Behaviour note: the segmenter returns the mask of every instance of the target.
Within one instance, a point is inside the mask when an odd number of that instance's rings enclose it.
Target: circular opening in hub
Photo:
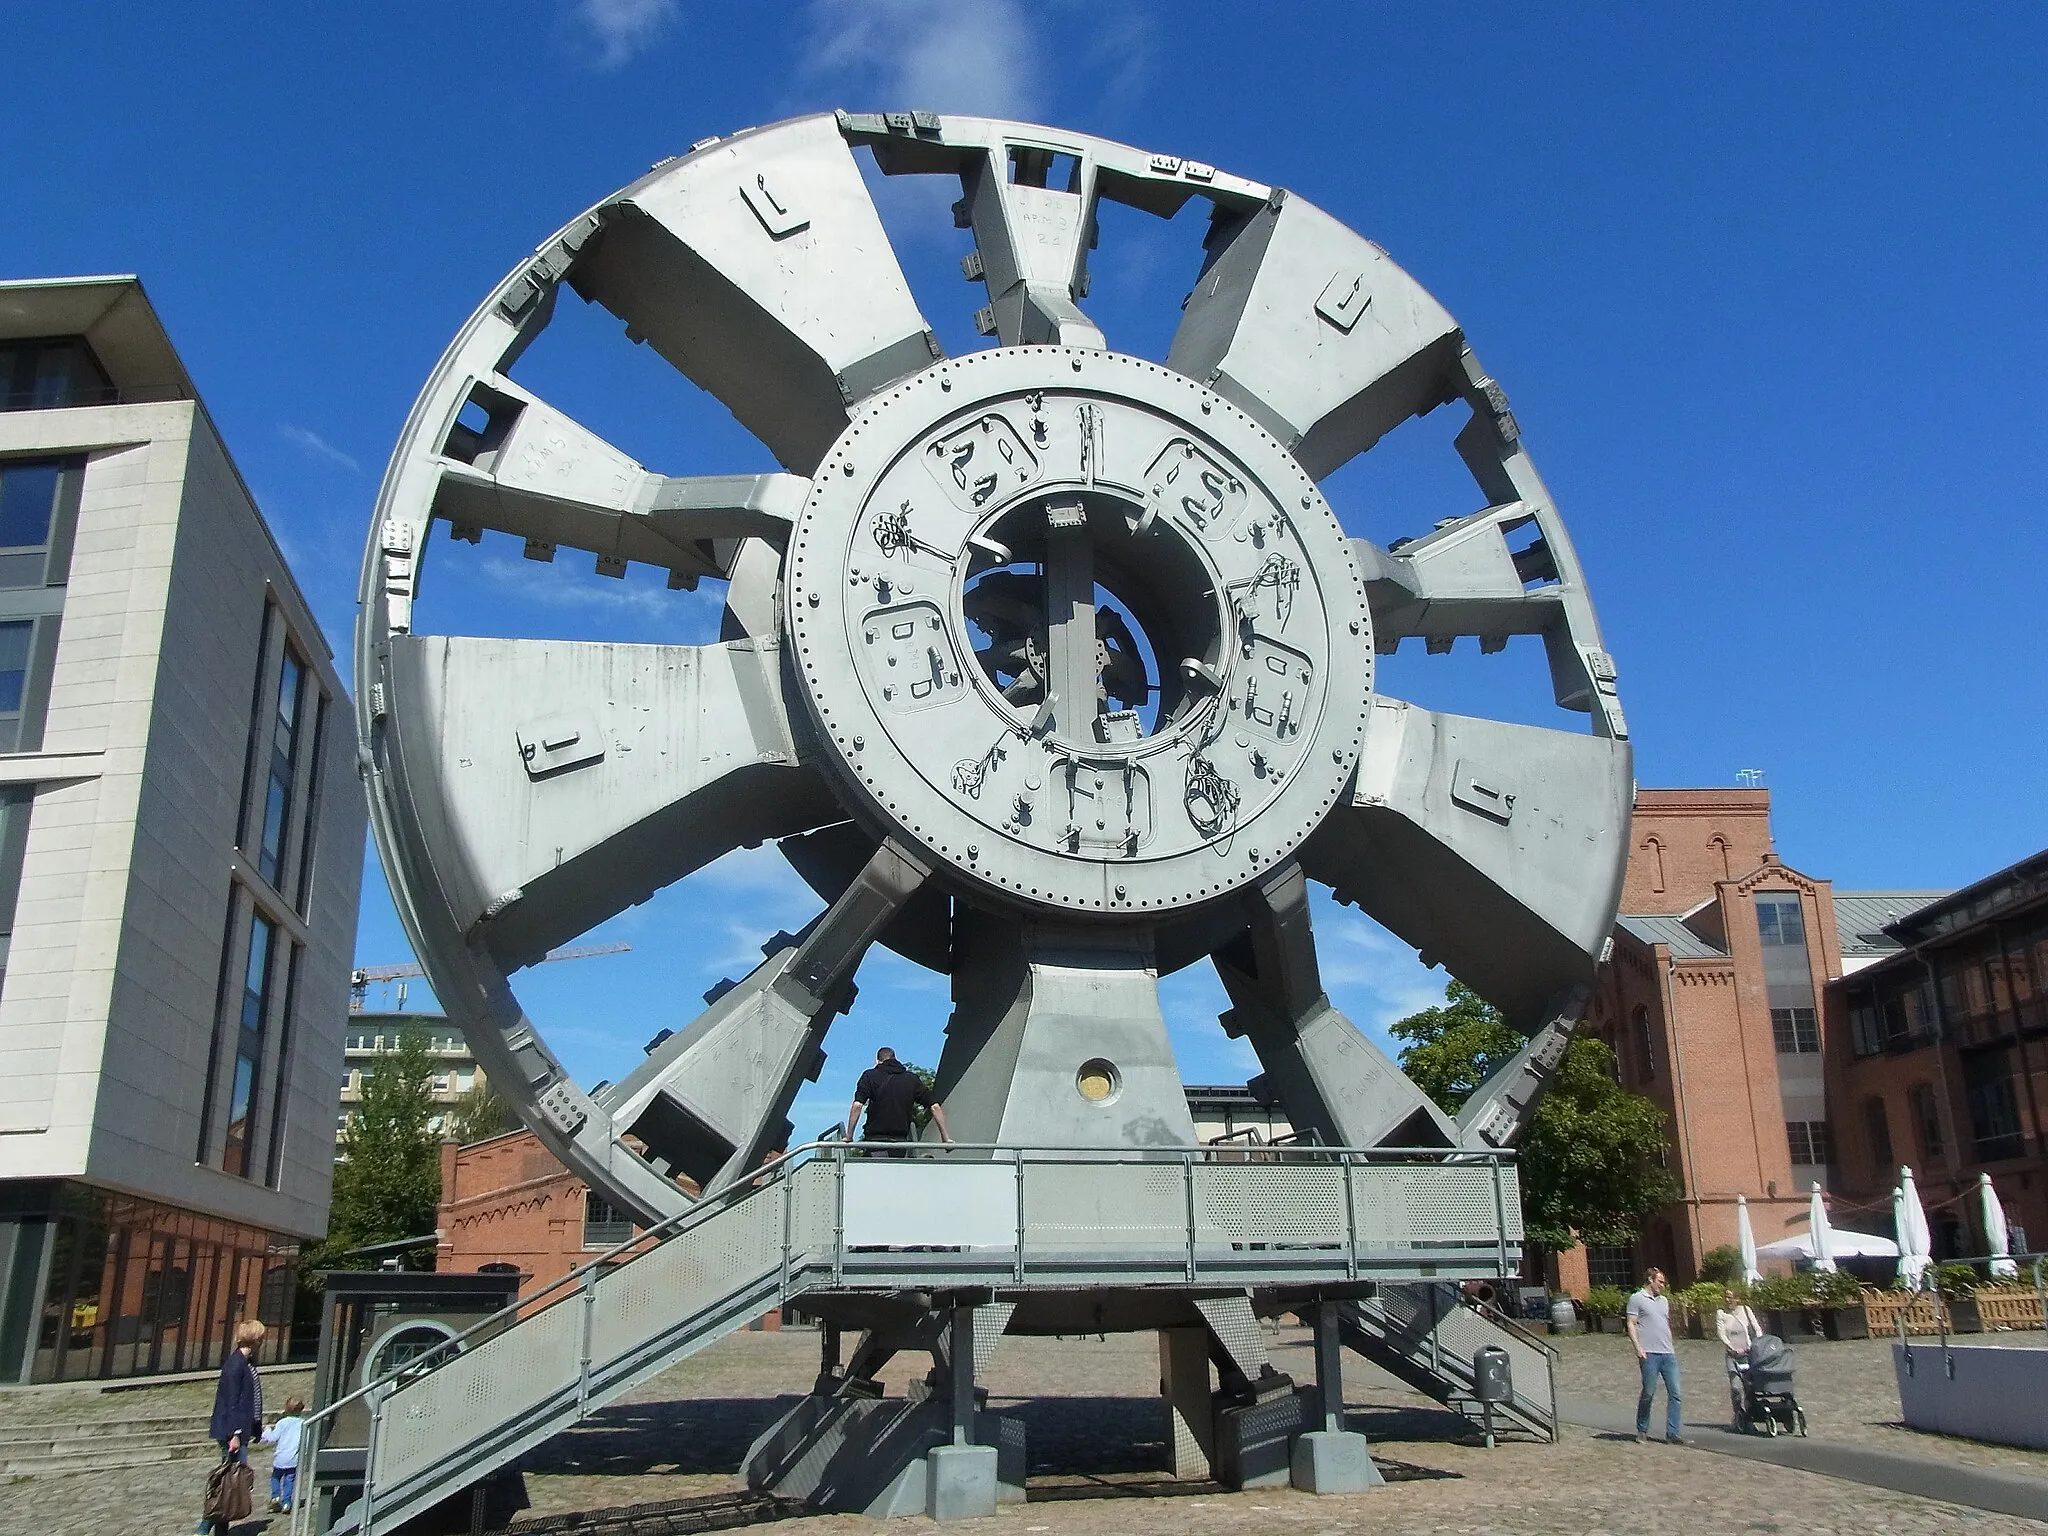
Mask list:
[[[1094,1058],[1082,1064],[1077,1073],[1076,1082],[1077,1090],[1083,1099],[1093,1104],[1107,1104],[1113,1102],[1120,1091],[1121,1077],[1113,1063],[1101,1058]]]
[[[1044,702],[1057,643],[1050,631],[1048,603],[1071,607],[1062,590],[1086,581],[1094,609],[1096,699],[1077,714],[1092,722],[1112,715],[1127,724],[1105,727],[1057,720],[1057,733],[1073,742],[1130,740],[1166,732],[1210,697],[1222,653],[1223,619],[1214,576],[1190,543],[1163,520],[1145,520],[1138,505],[1099,490],[1057,492],[1025,501],[999,516],[979,538],[1008,552],[1008,563],[977,571],[964,585],[963,607],[976,660],[1008,705],[1027,721]],[[1050,509],[1079,503],[1086,521],[1063,540],[1054,531]]]

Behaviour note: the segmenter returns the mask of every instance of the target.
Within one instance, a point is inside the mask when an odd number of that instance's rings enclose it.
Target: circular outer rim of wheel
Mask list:
[[[937,363],[868,400],[820,464],[784,566],[785,631],[800,695],[842,798],[873,835],[906,841],[979,901],[1035,913],[1084,912],[1152,919],[1222,899],[1285,860],[1319,826],[1353,781],[1370,711],[1373,659],[1370,620],[1362,575],[1337,518],[1309,473],[1260,423],[1191,379],[1151,361],[1111,352],[1049,345],[992,349]],[[1237,462],[1287,519],[1318,597],[1312,606],[1323,627],[1315,642],[1325,674],[1319,704],[1285,783],[1252,812],[1185,852],[1145,860],[1060,852],[1009,839],[960,807],[891,729],[862,688],[856,668],[848,576],[849,551],[875,487],[900,460],[949,422],[1038,390],[1127,402]],[[990,708],[989,729],[998,734],[1008,717],[970,655],[962,667]],[[1139,751],[1181,768],[1172,731],[1138,743]],[[949,621],[960,626],[958,573],[948,595]]]

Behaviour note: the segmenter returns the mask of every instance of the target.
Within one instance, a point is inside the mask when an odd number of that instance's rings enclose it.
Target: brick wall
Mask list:
[[[1622,911],[1633,913],[1680,913],[1713,896],[1715,882],[1735,879],[1757,867],[1772,850],[1768,789],[1638,789],[1632,824],[1631,856],[1625,879]]]
[[[474,1271],[487,1263],[514,1263],[526,1276],[521,1293],[529,1295],[598,1256],[584,1246],[587,1186],[567,1171],[530,1131],[518,1131],[464,1147],[450,1141],[442,1143],[442,1199],[437,1212],[438,1245],[436,1268],[444,1272]],[[780,1327],[780,1312],[772,1312],[751,1326],[772,1329]]]

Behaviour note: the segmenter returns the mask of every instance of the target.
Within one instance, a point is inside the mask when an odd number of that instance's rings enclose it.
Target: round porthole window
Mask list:
[[[365,1380],[375,1380],[393,1371],[426,1359],[425,1370],[437,1367],[453,1357],[455,1352],[442,1348],[457,1336],[456,1330],[443,1324],[422,1320],[409,1320],[386,1333],[372,1345],[368,1353]]]
[[[1121,1076],[1114,1064],[1102,1058],[1094,1058],[1082,1064],[1077,1073],[1076,1083],[1079,1094],[1086,1101],[1097,1104],[1109,1104],[1115,1100],[1121,1088]]]

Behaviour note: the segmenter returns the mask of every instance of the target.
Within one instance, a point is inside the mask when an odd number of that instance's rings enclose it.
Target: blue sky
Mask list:
[[[2038,508],[2048,197],[2039,126],[2048,8],[2011,6],[1172,5],[1134,0],[819,0],[756,7],[645,0],[301,7],[192,3],[9,7],[0,256],[6,275],[140,272],[330,635],[345,657],[359,552],[380,467],[428,367],[490,284],[563,220],[698,138],[816,108],[961,110],[1066,124],[1289,186],[1381,243],[1449,306],[1503,384],[1587,565],[1648,785],[1720,785],[1762,768],[1787,861],[1846,887],[1956,885],[2041,847],[2048,726],[2039,628],[2048,540]],[[519,991],[584,1082],[623,1073],[641,1041],[688,1018],[705,986],[750,967],[759,939],[807,919],[816,903],[770,852],[738,856],[605,927],[632,954],[538,969]],[[668,473],[768,468],[762,450],[602,318],[569,302],[536,372],[552,399]],[[716,603],[528,562],[489,539],[427,597],[446,628],[645,641],[703,638]],[[1197,258],[1198,223],[1107,219],[1091,307],[1119,349],[1160,355]],[[930,1061],[946,1009],[943,980],[878,954],[797,1123],[807,1133],[830,1118],[879,1039]],[[1384,540],[1476,506],[1426,421],[1339,476],[1331,495],[1353,530]],[[1442,983],[1369,922],[1322,902],[1317,916],[1332,993],[1371,1029],[1425,1001]],[[1515,646],[1502,656],[1395,657],[1381,684],[1427,705],[1546,719],[1541,664]],[[929,318],[955,351],[975,344],[943,198],[891,184],[883,204]],[[1170,981],[1166,1003],[1188,1078],[1242,1078],[1248,1063],[1213,1027],[1218,992],[1204,971]],[[408,955],[372,863],[357,951],[370,963]]]

